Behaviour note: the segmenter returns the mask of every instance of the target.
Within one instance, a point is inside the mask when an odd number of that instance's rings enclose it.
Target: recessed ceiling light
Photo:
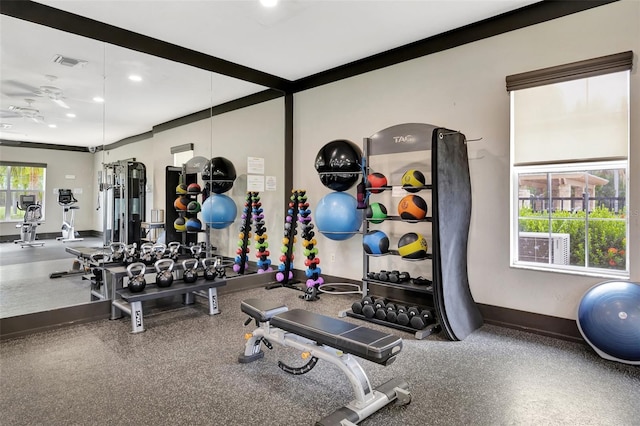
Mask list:
[[[265,7],[273,7],[277,5],[278,1],[279,0],[260,0],[260,3]]]
[[[93,101],[99,103],[101,103],[105,101],[104,98],[100,97],[101,96],[97,96],[93,98]]]
[[[142,77],[138,75],[133,75],[133,74],[128,76],[128,79],[135,82],[140,82],[142,81]]]
[[[49,124],[48,127],[51,128],[57,128],[57,125],[55,124]]]
[[[72,113],[67,113],[66,116],[70,118],[75,118],[76,116],[76,114]]]

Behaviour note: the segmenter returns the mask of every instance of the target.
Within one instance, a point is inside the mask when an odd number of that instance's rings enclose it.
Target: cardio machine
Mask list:
[[[14,241],[15,244],[20,244],[22,248],[29,246],[43,246],[45,242],[36,242],[36,238],[37,226],[40,225],[40,221],[42,218],[42,214],[41,205],[36,200],[36,196],[32,194],[27,195],[20,195],[19,200],[16,204],[18,209],[25,212],[23,222],[15,226],[20,229],[20,239]]]
[[[75,211],[80,207],[73,205],[78,202],[75,198],[71,189],[58,189],[58,204],[63,207],[63,221],[61,229],[62,233],[62,237],[57,237],[57,240],[64,242],[82,241],[84,238],[78,238],[74,227]],[[67,215],[70,211],[70,220],[67,222]]]

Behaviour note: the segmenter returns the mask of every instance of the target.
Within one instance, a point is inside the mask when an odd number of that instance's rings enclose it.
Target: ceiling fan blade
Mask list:
[[[70,109],[70,107],[61,99],[50,99],[59,106],[66,109]]]
[[[0,118],[17,118],[21,117],[21,115],[15,112],[11,111],[1,111],[0,114]]]
[[[1,83],[4,85],[10,86],[14,87],[23,91],[29,92],[31,95],[38,92],[40,88],[33,86],[14,80],[5,80]]]

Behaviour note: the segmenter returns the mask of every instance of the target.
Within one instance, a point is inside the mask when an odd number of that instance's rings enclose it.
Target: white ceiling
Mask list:
[[[68,1],[45,0],[37,2],[201,52],[290,80],[295,80],[534,3],[530,0],[488,0],[336,1],[280,0],[279,6],[270,9],[262,7],[258,0],[217,1],[119,0]],[[12,124],[11,128],[0,132],[2,139],[84,146],[102,145],[151,130],[152,126],[224,102],[262,91],[265,87],[212,73],[15,19],[4,16],[0,18],[0,94],[1,123]],[[46,96],[37,96],[40,86],[55,86],[62,90],[63,100],[78,116],[72,120],[64,116],[68,112]],[[44,119],[44,124],[8,111],[10,106],[27,106],[25,98],[36,100],[32,105]],[[84,68],[68,68],[50,61],[56,53],[89,61]],[[142,74],[144,81],[135,84],[125,78],[131,72]],[[101,91],[107,101],[103,104],[95,104],[90,100]],[[57,76],[54,82],[45,75]],[[57,124],[54,130],[48,124]]]

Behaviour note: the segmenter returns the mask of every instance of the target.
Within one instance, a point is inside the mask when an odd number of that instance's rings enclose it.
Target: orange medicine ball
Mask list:
[[[189,198],[182,196],[178,196],[174,202],[174,206],[177,210],[186,211],[188,205],[190,201]]]
[[[428,210],[427,205],[424,199],[417,195],[410,194],[402,198],[398,205],[398,212],[401,218],[405,220],[421,220],[425,218]]]

